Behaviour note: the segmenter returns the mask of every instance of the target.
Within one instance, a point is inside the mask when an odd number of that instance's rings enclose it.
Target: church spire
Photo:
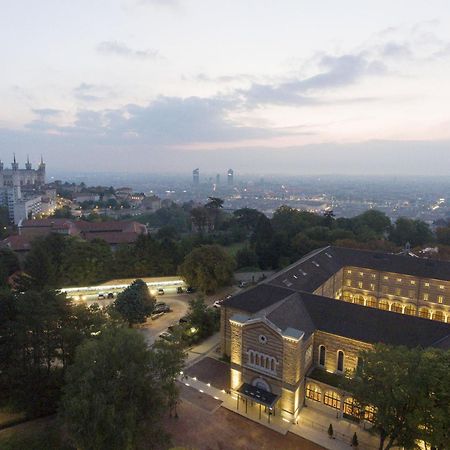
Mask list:
[[[18,163],[16,161],[16,156],[14,152],[13,156],[13,160],[12,167],[13,170],[18,170]]]
[[[32,166],[29,160],[29,155],[27,155],[27,161],[25,166],[27,170],[31,170],[32,168]]]

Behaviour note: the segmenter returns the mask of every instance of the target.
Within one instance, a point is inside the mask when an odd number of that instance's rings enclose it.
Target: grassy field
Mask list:
[[[230,256],[235,257],[236,253],[247,245],[247,241],[243,241],[245,242],[235,243],[229,246],[223,246],[223,248]]]
[[[49,418],[39,419],[0,431],[0,449],[5,450],[76,450],[64,441],[56,417]]]

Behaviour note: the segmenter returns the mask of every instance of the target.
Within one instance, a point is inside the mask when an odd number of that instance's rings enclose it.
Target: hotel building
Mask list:
[[[450,348],[450,263],[413,257],[333,247],[327,247],[311,253],[257,286],[232,297],[224,302],[221,311],[221,339],[222,351],[231,361],[231,390],[238,397],[237,406],[250,402],[258,404],[268,416],[279,413],[288,420],[294,420],[305,405],[333,415],[363,422],[371,419],[371,410],[359,411],[351,395],[340,388],[339,380],[347,370],[354,370],[360,362],[359,353],[377,343],[395,345]]]

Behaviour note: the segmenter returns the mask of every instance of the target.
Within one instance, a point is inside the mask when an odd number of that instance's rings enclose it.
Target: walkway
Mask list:
[[[330,450],[349,450],[352,436],[355,431],[358,437],[360,450],[378,450],[378,439],[362,429],[357,425],[344,420],[338,420],[329,415],[312,409],[307,407],[303,408],[295,424],[280,416],[278,414],[270,417],[270,424],[267,416],[263,411],[260,420],[259,415],[259,406],[255,404],[253,406],[248,402],[246,414],[245,407],[245,402],[241,401],[239,409],[237,411],[237,397],[227,394],[225,390],[221,390],[216,388],[209,383],[202,382],[195,377],[190,377],[184,374],[178,378],[184,384],[212,397],[217,400],[221,400],[223,407],[231,411],[267,427],[284,435],[289,432],[293,433]],[[330,422],[333,426],[334,433],[334,438],[330,439],[327,432]]]

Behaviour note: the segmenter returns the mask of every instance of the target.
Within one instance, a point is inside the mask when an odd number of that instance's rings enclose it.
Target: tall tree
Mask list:
[[[148,316],[150,316],[154,308],[155,300],[151,295],[146,284],[142,279],[136,280],[122,292],[118,294],[117,298],[114,303],[114,308],[124,319],[131,328],[134,324],[145,323]]]
[[[219,245],[202,245],[191,252],[185,257],[184,262],[180,265],[179,270],[180,275],[185,279],[188,284],[197,288],[201,291],[207,293],[213,293],[220,287],[230,284],[233,277],[234,261]]]
[[[416,440],[422,438],[424,426],[430,422],[427,418],[428,411],[436,411],[436,403],[431,400],[435,394],[433,390],[433,365],[427,356],[427,352],[420,349],[409,349],[405,347],[394,347],[378,344],[373,349],[360,353],[363,363],[359,364],[354,377],[345,383],[346,389],[351,392],[362,408],[370,407],[374,408],[372,431],[379,436],[379,450],[387,450],[395,446],[410,448],[416,448]],[[440,358],[447,360],[447,369],[450,352],[440,352]]]
[[[174,375],[168,363],[177,365],[172,358],[164,358],[148,348],[142,335],[132,329],[116,328],[103,331],[96,340],[86,341],[78,348],[74,363],[67,372],[67,380],[62,400],[60,413],[67,426],[69,434],[78,448],[82,450],[131,450],[136,448],[141,438],[155,446],[165,435],[161,427],[162,414],[167,408],[168,403],[163,386],[174,379]],[[163,351],[171,351],[167,347]]]

